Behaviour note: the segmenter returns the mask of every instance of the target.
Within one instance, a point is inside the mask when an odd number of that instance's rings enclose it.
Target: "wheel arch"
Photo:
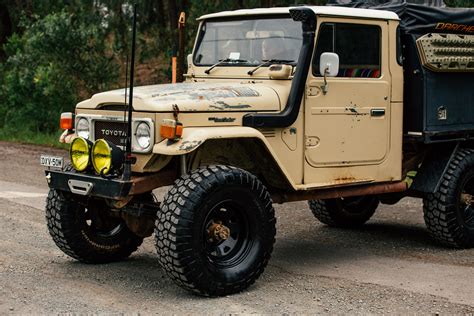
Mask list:
[[[201,166],[217,164],[231,165],[245,170],[259,177],[269,189],[291,189],[295,187],[291,181],[286,170],[278,159],[275,153],[261,132],[253,128],[247,127],[215,127],[211,128],[186,128],[183,133],[183,138],[176,142],[163,141],[153,147],[153,153],[158,154],[175,156],[180,155],[186,155],[189,157],[187,165],[188,169],[192,170]]]
[[[443,143],[432,146],[427,152],[419,168],[411,186],[409,190],[421,193],[435,193],[439,189],[442,180],[448,168],[450,163],[456,155],[458,151],[464,148],[474,148],[474,144],[471,140],[470,142],[455,142]]]

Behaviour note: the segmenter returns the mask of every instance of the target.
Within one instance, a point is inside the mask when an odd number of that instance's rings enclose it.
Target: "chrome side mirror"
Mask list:
[[[339,71],[339,57],[336,53],[332,53],[326,52],[321,54],[320,58],[320,62],[319,69],[321,74],[323,74],[324,78],[324,84],[321,88],[324,95],[327,94],[328,90],[327,77],[336,77]]]

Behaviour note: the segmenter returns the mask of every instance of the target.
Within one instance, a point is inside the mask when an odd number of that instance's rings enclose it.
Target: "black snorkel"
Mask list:
[[[316,15],[314,11],[308,7],[290,8],[290,15],[294,21],[301,21],[302,25],[303,37],[301,50],[298,59],[297,68],[294,76],[286,105],[283,111],[275,114],[259,113],[252,113],[246,114],[243,118],[243,126],[264,128],[287,127],[294,123],[297,119],[301,103],[304,95],[305,85],[309,70],[314,47],[316,23]]]

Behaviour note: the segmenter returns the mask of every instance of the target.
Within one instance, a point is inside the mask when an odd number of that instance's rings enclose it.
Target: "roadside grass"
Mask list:
[[[68,144],[64,144],[59,142],[59,137],[63,131],[61,129],[56,133],[49,134],[45,133],[36,133],[29,131],[22,131],[7,129],[0,129],[0,141],[14,142],[26,144],[31,144],[42,145],[51,147],[55,148],[66,149],[68,148]]]

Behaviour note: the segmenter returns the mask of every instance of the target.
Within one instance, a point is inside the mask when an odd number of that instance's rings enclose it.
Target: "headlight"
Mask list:
[[[93,166],[95,170],[98,174],[103,175],[109,174],[112,170],[116,170],[120,169],[123,163],[124,155],[122,151],[115,145],[103,139],[98,139],[94,144],[92,148],[92,160]]]
[[[70,159],[73,166],[77,171],[84,171],[88,167],[90,159],[90,152],[91,142],[83,138],[79,137],[73,140],[70,147]]]
[[[89,139],[90,133],[90,124],[87,118],[81,118],[77,121],[76,126],[76,134],[80,137],[87,139]]]
[[[146,122],[142,122],[137,125],[135,132],[135,135],[136,141],[138,145],[141,149],[145,149],[149,148],[151,139],[151,132],[150,127]]]

